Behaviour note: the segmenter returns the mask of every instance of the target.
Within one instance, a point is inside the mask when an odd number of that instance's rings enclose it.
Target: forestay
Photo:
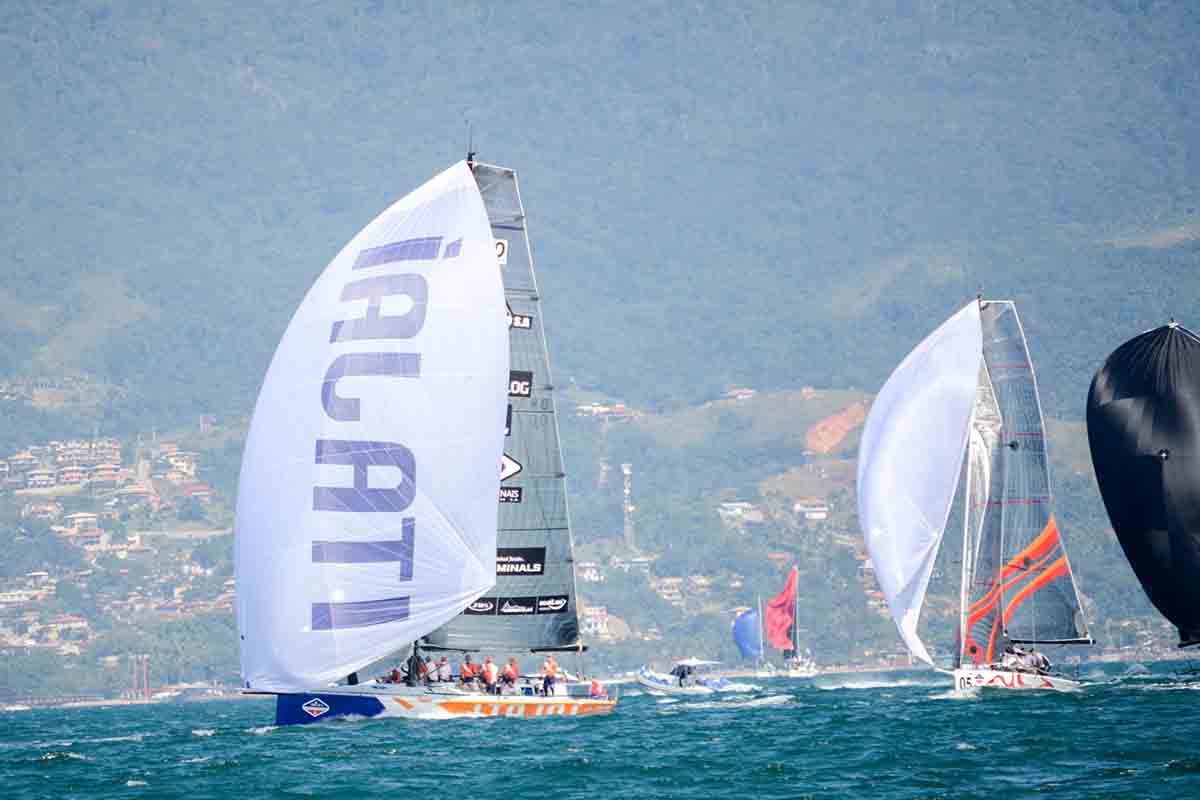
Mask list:
[[[936,556],[958,482],[981,361],[980,307],[974,300],[925,339],[893,372],[872,405],[860,446],[858,476],[858,511],[868,550],[875,565],[877,578],[904,642],[914,656],[932,665],[932,661],[916,630]]]
[[[457,649],[511,651],[580,648],[573,554],[563,463],[557,426],[555,393],[543,328],[543,319],[517,176],[512,169],[476,163],[475,174],[486,207],[503,276],[511,354],[503,459],[500,468],[498,548],[494,589],[467,607],[461,616],[426,638],[426,645]]]
[[[479,190],[467,164],[459,163],[392,206],[357,235],[324,270],[303,301],[280,342],[261,389],[245,447],[238,498],[236,551],[242,671],[247,688],[283,691],[327,685],[408,644],[455,616],[494,583],[497,496],[509,373],[508,342],[502,286],[490,227]]]

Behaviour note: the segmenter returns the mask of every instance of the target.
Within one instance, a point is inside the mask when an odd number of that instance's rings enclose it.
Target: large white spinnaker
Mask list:
[[[237,607],[245,687],[268,691],[310,689],[329,684],[410,643],[454,617],[494,584],[498,498],[508,381],[509,341],[501,276],[489,222],[476,181],[465,162],[459,162],[392,206],[367,226],[335,257],[311,288],[285,332],[264,380],[246,443],[240,479],[237,513]]]
[[[914,656],[932,665],[932,660],[917,633],[917,625],[931,573],[957,487],[980,368],[982,347],[979,304],[973,300],[920,343],[893,372],[872,405],[860,444],[858,470],[858,512],[868,551],[874,563],[877,579],[905,644]]]

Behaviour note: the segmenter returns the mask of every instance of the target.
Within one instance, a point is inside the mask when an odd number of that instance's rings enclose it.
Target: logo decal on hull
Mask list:
[[[330,707],[324,701],[319,698],[314,698],[302,704],[301,707],[308,715],[314,718],[318,717],[329,711]]]

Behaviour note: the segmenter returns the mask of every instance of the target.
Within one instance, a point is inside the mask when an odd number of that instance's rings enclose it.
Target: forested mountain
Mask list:
[[[714,396],[728,383],[876,387],[913,341],[978,290],[1020,301],[1050,412],[1077,417],[1090,373],[1116,342],[1173,314],[1185,319],[1197,300],[1200,53],[1200,11],[1191,3],[860,2],[795,4],[649,3],[632,16],[619,4],[412,4],[173,3],[94,2],[66,4],[8,2],[0,12],[0,95],[9,114],[0,132],[0,235],[4,241],[0,370],[10,376],[88,375],[104,402],[78,405],[66,419],[85,429],[165,425],[200,412],[245,413],[285,322],[314,276],[356,230],[392,200],[463,155],[468,118],[481,156],[520,170],[559,375],[653,407],[681,406]],[[26,423],[58,425],[61,415]]]

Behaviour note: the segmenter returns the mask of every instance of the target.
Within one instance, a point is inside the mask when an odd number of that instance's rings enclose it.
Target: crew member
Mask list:
[[[481,675],[485,692],[489,694],[499,694],[498,687],[499,670],[494,662],[493,657],[489,655],[486,658],[481,670]]]
[[[509,661],[503,668],[501,672],[500,679],[501,686],[511,691],[515,690],[516,683],[519,676],[519,669],[515,657],[510,657]]]
[[[440,682],[448,682],[452,681],[451,668],[447,655],[442,655],[437,665],[436,674],[436,680]]]
[[[543,678],[542,695],[547,696],[553,695],[554,691],[558,668],[558,666],[552,655],[548,654],[541,668],[540,672]]]
[[[476,665],[472,662],[470,654],[465,654],[463,663],[460,665],[459,674],[460,681],[464,686],[468,686],[477,680],[477,670]]]
[[[607,691],[601,682],[598,679],[592,678],[589,689],[589,697],[592,699],[603,699],[607,698]]]

